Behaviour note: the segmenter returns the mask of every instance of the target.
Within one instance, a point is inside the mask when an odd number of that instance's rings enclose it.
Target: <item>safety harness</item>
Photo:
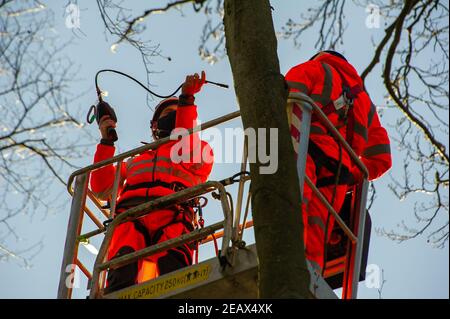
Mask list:
[[[316,145],[311,139],[309,142],[308,152],[313,159],[316,167],[316,176],[320,176],[320,171],[323,166],[329,171],[333,173],[337,173],[339,169],[339,161],[327,156],[317,144]],[[339,177],[337,181],[337,185],[348,185],[352,183],[353,177],[349,170],[346,166],[342,165],[340,169]],[[325,187],[336,184],[336,176],[332,175],[333,176],[319,178],[316,183],[317,188]]]
[[[359,85],[351,87],[346,80],[341,71],[334,67],[342,81],[342,95],[337,99],[331,101],[322,108],[322,110],[327,116],[333,113],[337,113],[340,119],[344,122],[344,126],[347,126],[346,139],[347,143],[352,147],[355,123],[354,108],[353,109],[354,101],[360,93],[364,92],[364,88]],[[336,180],[336,176],[332,176],[318,179],[317,183],[317,187],[324,187],[332,185],[338,185],[353,184],[353,177],[348,168],[342,165],[339,169],[340,162],[326,155],[319,146],[311,140],[309,142],[308,152],[315,162],[316,166],[316,176],[319,176],[319,172],[322,167],[325,167],[330,172],[335,173],[340,169],[340,173]],[[318,115],[312,114],[311,123],[319,121]]]
[[[331,203],[333,206],[338,185],[350,185],[354,183],[354,179],[348,168],[342,164],[342,145],[338,142],[339,150],[339,160],[336,160],[326,155],[315,143],[310,140],[309,145],[308,152],[314,159],[316,166],[316,176],[320,176],[318,171],[323,167],[336,175],[317,179],[316,186],[319,188],[334,185],[334,188]],[[337,100],[331,101],[321,109],[327,116],[335,112],[339,115],[340,120],[344,122],[343,127],[347,126],[346,135],[346,142],[352,147],[355,126],[354,105],[354,101],[365,89],[358,85],[351,87],[339,69],[335,68],[341,79],[342,83],[342,94]],[[323,263],[325,266],[327,253],[328,231],[331,214],[328,210],[325,230]],[[313,123],[319,120],[317,116],[313,115],[311,121]],[[322,276],[324,275],[325,267],[322,270]]]
[[[205,222],[203,218],[203,208],[207,205],[208,201],[206,197],[200,196],[181,204],[178,204],[165,208],[174,212],[172,220],[166,224],[161,226],[151,234],[143,223],[138,219],[133,221],[134,229],[143,236],[145,243],[147,247],[156,244],[164,234],[164,228],[172,224],[183,223],[190,232],[196,229],[200,229],[204,227]],[[156,187],[163,187],[177,192],[187,188],[186,186],[179,182],[175,182],[169,183],[158,180],[156,181],[146,182],[133,185],[125,184],[124,191],[139,189],[143,188],[148,189]],[[144,203],[158,198],[160,196],[152,196],[138,197],[136,196],[131,198],[120,201],[117,205],[116,211],[120,213],[126,210]],[[219,182],[225,186],[230,185],[238,181],[240,175],[251,174],[245,171],[236,174]],[[189,248],[195,252],[195,263],[198,263],[198,250],[199,244],[204,238],[187,244]],[[186,246],[182,245],[175,249],[182,251],[187,258],[191,258],[191,253]],[[220,253],[216,237],[211,233],[214,243],[215,250],[218,257]],[[113,219],[110,219],[103,223],[106,228]],[[217,194],[217,198],[213,192],[212,194],[213,198],[219,199]],[[204,202],[200,202],[203,198]],[[232,202],[229,204],[232,206]]]
[[[169,183],[158,180],[154,181],[148,182],[145,182],[132,185],[126,184],[122,192],[139,189],[148,189],[156,187],[163,187],[172,190],[176,192],[187,188],[185,185],[179,182],[173,182]]]
[[[194,219],[193,202],[190,201],[185,203],[175,205],[165,208],[174,212],[174,216],[170,222],[160,227],[151,235],[144,225],[138,219],[133,221],[134,226],[137,231],[143,235],[146,245],[149,246],[157,243],[163,234],[163,229],[172,224],[179,223],[183,223],[189,231],[193,231],[194,227],[191,221]],[[156,187],[163,187],[177,192],[187,188],[186,186],[179,182],[168,183],[158,180],[157,181],[147,182],[131,185],[125,185],[124,191],[139,189],[143,188],[150,189]],[[144,203],[158,198],[158,196],[148,196],[144,197],[135,197],[121,201],[117,206],[117,211],[123,211],[130,208]]]

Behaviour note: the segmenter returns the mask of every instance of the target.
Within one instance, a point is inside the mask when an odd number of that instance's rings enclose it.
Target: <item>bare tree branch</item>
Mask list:
[[[343,46],[346,32],[346,9],[352,4],[366,9],[374,5],[378,6],[387,26],[383,37],[378,41],[374,41],[374,54],[362,74],[363,81],[375,71],[378,64],[382,64],[380,75],[385,85],[388,104],[393,101],[393,109],[389,104],[387,110],[391,112],[395,110],[402,111],[391,131],[391,139],[395,141],[405,164],[403,177],[392,174],[391,190],[401,201],[413,194],[423,194],[423,202],[432,197],[431,205],[418,205],[414,214],[421,212],[439,212],[431,215],[432,220],[418,220],[419,223],[425,223],[416,236],[396,234],[401,238],[414,238],[423,233],[441,212],[448,212],[448,196],[443,195],[448,189],[448,174],[449,160],[447,139],[449,132],[448,116],[449,104],[448,82],[449,78],[448,57],[448,3],[436,0],[396,0],[387,2],[378,0],[323,0],[317,5],[311,5],[306,14],[300,15],[300,22],[289,19],[279,34],[282,38],[291,39],[299,47],[301,37],[314,27],[318,29],[315,47],[319,49],[337,49]],[[204,13],[207,18],[201,37],[200,56],[211,64],[226,55],[223,46],[223,0],[206,0],[204,1],[172,1],[159,8],[150,8],[141,15],[124,19],[126,9],[120,8],[117,19],[108,18],[103,20],[107,29],[122,41],[127,40],[136,41],[131,37],[142,32],[146,29],[138,24],[153,14],[166,12],[171,9],[191,2],[197,4],[196,11]],[[438,245],[448,241],[448,227],[439,227],[437,233],[430,231],[434,239],[428,239]],[[100,11],[105,12],[105,7],[120,7],[111,1],[105,2],[98,0]],[[369,206],[371,208],[375,198],[376,192],[373,185]],[[430,61],[427,66],[422,61]],[[412,176],[410,172],[419,172]],[[394,237],[390,231],[390,239]],[[379,109],[381,115],[383,110]]]
[[[129,36],[136,32],[134,29],[136,24],[144,21],[148,17],[153,14],[159,14],[164,13],[175,7],[179,7],[185,4],[190,3],[202,5],[206,0],[179,0],[177,1],[170,2],[164,6],[159,8],[155,8],[147,10],[142,14],[127,21],[126,22],[126,28],[122,31],[119,39],[116,43],[118,44],[124,40],[128,41]],[[100,0],[97,1],[99,6],[101,5]]]
[[[313,27],[316,23],[320,24],[317,40],[315,44],[315,47],[321,50],[326,49],[336,49],[339,45],[343,44],[343,37],[346,29],[344,22],[346,17],[344,11],[345,13],[346,0],[333,0],[329,1],[320,1],[323,3],[315,8],[311,6],[308,10],[308,14],[301,14],[301,23],[297,23],[290,19],[287,21],[286,25],[279,34],[285,39],[292,38],[296,46],[300,46],[300,37],[308,30]]]
[[[414,230],[403,224],[403,230],[406,234],[383,230],[379,232],[392,239],[401,241],[418,237],[428,230],[441,212],[448,212],[448,196],[444,195],[448,190],[448,174],[449,160],[447,139],[449,131],[448,116],[449,102],[448,82],[449,78],[448,59],[448,3],[432,0],[380,1],[353,0],[354,4],[363,8],[377,5],[387,24],[384,35],[379,41],[374,43],[374,55],[362,73],[362,79],[366,80],[369,75],[375,71],[375,67],[382,62],[381,76],[385,85],[388,102],[393,102],[394,109],[402,111],[391,131],[391,139],[395,141],[405,164],[402,176],[391,174],[391,191],[402,201],[415,194],[422,194],[424,201],[431,197],[432,201],[429,205],[421,204],[415,207],[414,215],[428,212],[430,217],[425,219],[416,218],[417,222],[422,224],[422,228]],[[321,49],[335,49],[338,44],[343,44],[345,32],[339,28],[340,24],[333,23],[345,17],[343,11],[336,1],[323,1],[317,7],[309,9],[307,15],[300,16],[302,21],[298,23],[290,19],[280,33],[286,38],[292,38],[295,44],[299,37],[316,25],[319,29],[319,36],[315,46]],[[442,227],[438,226],[436,231],[431,230],[427,240],[436,246],[441,246],[448,241],[448,223]],[[370,208],[373,203],[373,196],[369,202]],[[429,65],[424,65],[424,61],[428,61]],[[387,110],[394,111],[390,106]]]
[[[33,215],[38,210],[48,212],[60,208],[58,202],[48,189],[56,180],[65,185],[66,171],[77,167],[72,161],[86,155],[87,138],[81,135],[83,125],[76,119],[79,115],[69,112],[69,104],[79,97],[71,94],[69,88],[76,72],[71,61],[61,54],[63,48],[69,44],[49,35],[48,30],[52,27],[53,14],[39,1],[29,0],[25,1],[0,1],[1,12],[0,17],[0,260],[18,260],[28,267],[30,259],[29,252],[41,251],[42,241],[23,250],[15,246],[20,238],[13,226],[23,214]],[[16,240],[11,244],[10,239]]]

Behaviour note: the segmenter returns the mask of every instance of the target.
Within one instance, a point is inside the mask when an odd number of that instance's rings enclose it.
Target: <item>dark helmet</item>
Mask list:
[[[321,51],[316,54],[312,57],[311,56],[310,61],[317,57],[320,53],[327,53],[338,57],[346,61],[348,60],[340,53],[332,50],[323,50],[325,51]]]
[[[161,101],[155,108],[155,110],[150,124],[152,132],[154,138],[159,138],[160,136],[159,132],[157,131],[161,128],[158,128],[158,121],[161,114],[167,107],[174,105],[178,105],[179,98],[175,97],[171,97]]]

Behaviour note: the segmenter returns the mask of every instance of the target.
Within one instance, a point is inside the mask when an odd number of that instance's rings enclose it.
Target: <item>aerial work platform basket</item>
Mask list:
[[[57,297],[64,299],[71,299],[73,290],[73,282],[76,266],[88,278],[89,299],[106,298],[132,299],[155,298],[258,298],[258,266],[256,244],[246,245],[243,239],[244,230],[253,226],[253,221],[248,221],[251,192],[248,192],[244,206],[244,190],[251,178],[245,174],[241,174],[236,179],[225,179],[221,181],[209,181],[147,202],[119,214],[105,227],[104,222],[110,220],[114,214],[119,186],[120,173],[115,176],[109,210],[104,208],[104,203],[97,198],[89,188],[89,176],[92,171],[111,164],[116,164],[119,172],[121,166],[127,159],[150,149],[154,149],[170,141],[170,136],[78,170],[71,175],[68,182],[68,191],[73,196],[67,231]],[[302,195],[304,182],[308,185],[336,220],[336,229],[346,238],[341,244],[341,249],[333,253],[333,258],[327,260],[324,272],[320,273],[307,261],[311,277],[310,289],[314,297],[322,299],[339,298],[332,289],[342,287],[342,299],[357,298],[358,283],[364,276],[363,247],[367,246],[366,205],[368,188],[367,169],[345,140],[316,104],[304,93],[290,93],[288,100],[288,109],[294,105],[302,110],[299,144],[293,146],[297,151],[297,171]],[[106,256],[114,229],[123,222],[131,221],[146,215],[155,210],[185,202],[210,193],[219,200],[223,215],[223,220],[183,235],[123,256],[107,261]],[[362,172],[365,177],[361,183],[353,187],[351,196],[346,206],[347,214],[338,214],[305,173],[310,128],[312,113],[316,116],[348,153],[353,162]],[[108,294],[104,294],[107,271],[186,243],[198,242],[202,245],[221,238],[221,247],[217,251],[217,256],[139,284]],[[78,249],[80,244],[88,242],[92,238],[101,234],[105,235],[96,257],[92,273],[79,258]],[[189,130],[189,134],[204,130],[239,117],[241,112],[237,111],[205,123],[198,127]],[[232,207],[228,198],[226,187],[234,182],[238,183],[236,207]],[[96,229],[82,234],[83,223],[85,213],[96,226]],[[248,152],[245,142],[240,172],[246,171]],[[101,218],[91,210],[92,205],[100,211]]]

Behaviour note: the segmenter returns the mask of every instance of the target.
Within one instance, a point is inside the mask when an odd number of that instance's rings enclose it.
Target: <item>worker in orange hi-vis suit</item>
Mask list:
[[[180,190],[206,182],[213,166],[213,154],[209,144],[199,139],[198,132],[177,140],[171,141],[153,150],[146,151],[130,159],[122,165],[119,194],[117,200],[116,214],[158,197],[168,195]],[[155,211],[133,222],[127,222],[120,225],[115,229],[108,252],[108,260],[122,256],[166,240],[177,237],[193,230],[194,214],[192,207],[186,204]],[[204,71],[201,76],[197,74],[187,77],[182,87],[182,93],[178,98],[174,97],[164,100],[156,107],[151,123],[151,129],[154,139],[166,137],[172,134],[182,134],[181,130],[196,127],[197,107],[194,103],[194,95],[200,91],[206,80]],[[158,276],[192,264],[192,247],[188,243],[178,247],[162,252],[139,261],[108,272],[106,293],[154,278]],[[92,172],[90,181],[92,190],[98,197],[105,200],[110,199],[116,170],[115,166],[111,165]],[[97,148],[94,159],[95,163],[113,157],[115,150],[114,143],[108,139],[107,131],[109,127],[116,127],[116,123],[105,115],[99,123],[102,139]]]
[[[352,65],[339,53],[332,51],[324,51],[317,54],[307,62],[296,66],[289,70],[285,77],[291,92],[301,92],[310,96],[344,137],[369,170],[369,180],[373,180],[384,174],[392,165],[390,150],[390,142],[386,131],[381,125],[376,109],[369,96],[365,91],[362,80]],[[352,163],[348,154],[329,133],[323,124],[314,115],[311,122],[310,139],[307,159],[306,174],[338,212],[342,206],[348,187],[362,181],[363,175],[356,166]],[[305,229],[305,243],[306,257],[317,270],[321,271],[324,265],[324,252],[325,240],[330,238],[333,227],[334,219],[317,197],[312,194],[312,190],[305,184],[302,205]],[[294,141],[299,141],[299,127],[294,123],[300,123],[302,115],[299,106],[294,106],[292,116],[297,118],[291,124],[291,135]]]

